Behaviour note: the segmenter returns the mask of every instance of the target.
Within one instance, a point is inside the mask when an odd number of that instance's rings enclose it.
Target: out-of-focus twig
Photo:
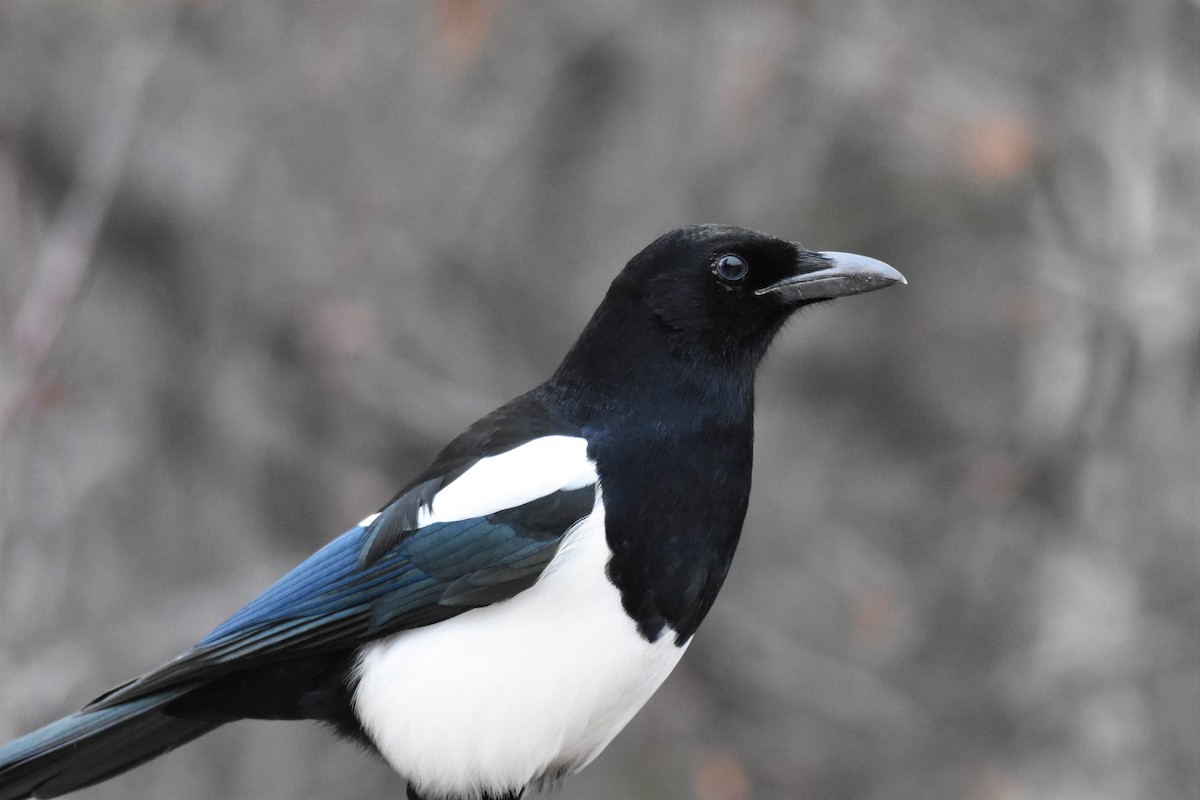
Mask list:
[[[164,7],[152,34],[128,42],[114,52],[83,142],[74,181],[62,201],[43,244],[38,248],[26,291],[20,301],[7,335],[12,373],[0,388],[0,442],[4,439],[14,416],[36,390],[38,377],[80,291],[93,255],[95,244],[123,174],[148,82],[162,59],[174,34],[178,10],[177,6]]]

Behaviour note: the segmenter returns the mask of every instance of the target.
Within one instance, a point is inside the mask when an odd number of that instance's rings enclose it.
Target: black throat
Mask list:
[[[612,553],[607,574],[620,593],[624,607],[646,639],[656,641],[668,626],[680,645],[691,637],[711,607],[727,573],[739,539],[750,492],[753,449],[753,378],[757,357],[731,360],[675,344],[669,331],[653,315],[627,304],[606,310],[603,306],[578,340],[554,377],[540,388],[550,413],[580,427],[597,467],[605,505],[607,541]],[[626,316],[618,325],[604,316]]]

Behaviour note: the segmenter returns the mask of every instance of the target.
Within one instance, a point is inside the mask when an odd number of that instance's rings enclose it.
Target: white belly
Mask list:
[[[605,540],[603,507],[598,494],[593,513],[568,534],[555,558],[533,587],[502,603],[466,612],[445,622],[402,633],[364,648],[359,665],[361,679],[353,699],[358,716],[384,757],[425,796],[475,797],[483,792],[504,793],[576,772],[595,758],[663,682],[687,646],[676,646],[669,628],[652,644],[641,637],[621,606],[619,594],[603,573],[610,554]]]

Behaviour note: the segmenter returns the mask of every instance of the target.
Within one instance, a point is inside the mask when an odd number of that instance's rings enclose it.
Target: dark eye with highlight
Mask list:
[[[749,266],[740,256],[728,254],[718,258],[715,264],[714,271],[723,280],[731,282],[738,282],[745,278],[749,270]]]

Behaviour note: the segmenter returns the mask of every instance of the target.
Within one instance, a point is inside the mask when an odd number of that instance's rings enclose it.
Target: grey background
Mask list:
[[[1200,390],[1200,7],[1193,1],[810,0],[806,2],[376,2],[5,0],[0,6],[0,738],[24,733],[182,650],[314,548],[380,504],[462,426],[548,375],[624,261],[664,230],[701,220],[747,225],[823,248],[864,252],[901,268],[911,285],[813,310],[787,330],[760,375],[756,482],[742,547],[722,596],[677,673],[612,747],[559,795],[564,800],[1195,798],[1200,792]],[[240,723],[80,796],[87,798],[400,798],[400,779],[314,725]]]

